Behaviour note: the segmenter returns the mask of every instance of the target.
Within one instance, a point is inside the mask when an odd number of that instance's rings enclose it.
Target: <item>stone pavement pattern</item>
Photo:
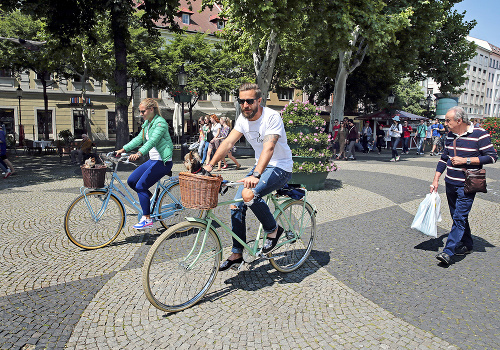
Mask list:
[[[12,157],[13,163],[18,166],[18,174],[0,182],[1,277],[0,292],[0,348],[5,349],[38,348],[116,349],[197,348],[264,348],[346,349],[355,348],[392,349],[500,349],[500,294],[499,223],[489,213],[498,213],[500,167],[496,164],[488,168],[489,193],[477,197],[471,217],[477,251],[447,268],[438,267],[434,256],[451,224],[445,203],[438,239],[430,239],[409,228],[418,205],[426,193],[437,159],[408,157],[395,164],[382,157],[361,155],[356,162],[340,162],[341,170],[331,175],[327,190],[311,193],[310,200],[318,209],[318,234],[312,257],[298,271],[288,274],[277,273],[266,261],[249,264],[241,271],[220,273],[205,298],[192,308],[175,314],[166,314],[151,306],[144,295],[141,282],[142,262],[156,235],[137,233],[129,228],[135,217],[128,216],[128,224],[113,245],[98,250],[84,251],[70,243],[64,234],[63,216],[67,206],[77,195],[82,182],[78,169],[65,163],[59,165],[56,156],[33,157],[25,156]],[[228,179],[240,179],[247,170],[223,172]],[[244,159],[242,164],[250,166],[252,160]],[[124,179],[131,170],[127,169],[121,174]]]

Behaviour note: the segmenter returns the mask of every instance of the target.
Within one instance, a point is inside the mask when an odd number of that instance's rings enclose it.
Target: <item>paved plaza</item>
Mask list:
[[[437,157],[408,155],[396,163],[389,162],[390,151],[385,150],[382,155],[358,154],[358,161],[339,162],[340,169],[328,177],[326,190],[310,193],[309,199],[317,210],[317,238],[311,256],[303,267],[290,274],[278,273],[266,260],[246,265],[240,272],[232,271],[220,273],[204,299],[192,308],[171,315],[152,307],[144,294],[141,281],[141,271],[143,260],[155,238],[162,232],[159,228],[151,233],[136,233],[129,227],[135,223],[134,215],[128,215],[127,226],[112,245],[98,250],[85,251],[70,243],[64,232],[63,217],[68,204],[78,195],[82,182],[80,169],[69,164],[69,157],[60,164],[58,155],[31,156],[20,153],[10,157],[17,170],[16,174],[0,182],[1,281],[0,286],[0,349],[7,349],[378,349],[500,349],[500,181],[500,163],[487,166],[489,193],[477,195],[470,219],[474,237],[474,253],[458,259],[448,268],[439,265],[434,256],[443,246],[451,222],[442,186],[441,190],[443,222],[439,223],[437,240],[410,228],[417,207],[428,191],[435,169]],[[243,169],[235,171],[233,166],[222,173],[225,178],[235,180],[241,178],[252,163],[251,158],[242,159]],[[119,173],[124,180],[133,168],[129,166]],[[181,171],[181,166],[176,164],[173,172]]]

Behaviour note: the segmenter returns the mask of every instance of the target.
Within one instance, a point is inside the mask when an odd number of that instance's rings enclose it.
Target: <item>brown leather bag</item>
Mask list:
[[[465,175],[464,192],[465,194],[469,194],[479,192],[487,193],[486,174],[486,169],[471,169],[461,168]],[[456,157],[456,138],[453,142],[454,153]]]

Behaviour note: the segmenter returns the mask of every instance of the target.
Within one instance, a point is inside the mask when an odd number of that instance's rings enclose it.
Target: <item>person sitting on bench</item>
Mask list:
[[[88,135],[84,134],[82,134],[82,142],[79,149],[72,150],[70,154],[71,159],[72,163],[77,164],[75,165],[80,165],[83,163],[83,159],[84,155],[88,154],[91,152],[92,146],[92,142],[88,137]]]

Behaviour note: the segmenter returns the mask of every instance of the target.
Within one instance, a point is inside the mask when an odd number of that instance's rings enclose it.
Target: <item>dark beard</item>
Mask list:
[[[258,111],[258,107],[257,110],[252,111],[252,112],[249,116],[245,115],[244,111],[242,109],[242,113],[243,117],[249,120],[253,118],[256,114]]]

